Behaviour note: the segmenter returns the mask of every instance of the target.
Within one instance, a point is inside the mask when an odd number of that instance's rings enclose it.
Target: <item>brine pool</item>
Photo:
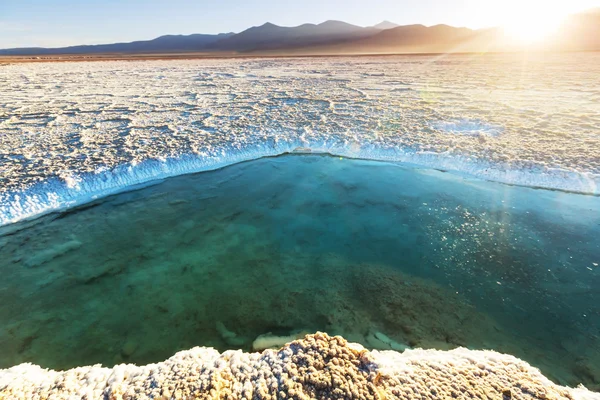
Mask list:
[[[600,197],[497,183],[415,166],[313,154],[291,154],[239,163],[214,171],[178,176],[62,211],[0,227],[0,368],[29,361],[54,370],[99,363],[108,366],[126,362],[140,364],[161,361],[179,350],[199,346],[250,350],[258,335],[294,335],[318,330],[341,335],[368,348],[390,348],[389,339],[396,347],[491,349],[516,355],[542,370],[552,381],[572,386],[582,383],[592,390],[600,390]]]

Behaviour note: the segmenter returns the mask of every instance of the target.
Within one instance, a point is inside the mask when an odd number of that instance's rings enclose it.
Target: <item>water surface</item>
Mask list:
[[[26,361],[57,369],[97,363],[109,366],[124,362],[147,363],[165,359],[178,350],[198,345],[249,350],[255,337],[268,332],[282,335],[319,330],[341,335],[370,347],[382,345],[373,339],[378,332],[405,346],[446,349],[460,346],[506,352],[526,360],[558,383],[600,389],[600,217],[600,197],[500,184],[394,164],[317,155],[291,155],[237,164],[215,171],[172,178],[148,187],[112,196],[70,210],[3,227],[0,239],[0,349],[0,368]]]

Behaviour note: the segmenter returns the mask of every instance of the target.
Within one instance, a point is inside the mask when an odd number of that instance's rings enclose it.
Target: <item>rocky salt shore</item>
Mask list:
[[[62,372],[47,370],[33,364],[23,364],[0,371],[0,399],[251,399],[307,399],[312,398],[335,399],[430,399],[463,398],[494,399],[600,399],[600,395],[581,388],[573,389],[556,385],[527,363],[512,356],[489,351],[473,351],[462,348],[450,351],[424,350],[407,350],[402,353],[390,351],[369,351],[338,336],[331,337],[321,332],[287,344],[278,350],[266,350],[261,353],[245,353],[241,351],[227,351],[222,354],[213,349],[198,347],[178,353],[164,362],[142,366],[122,364],[109,369],[98,366],[81,367]]]

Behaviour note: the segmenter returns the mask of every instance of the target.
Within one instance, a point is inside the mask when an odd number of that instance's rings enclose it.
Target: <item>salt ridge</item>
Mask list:
[[[527,363],[512,356],[489,351],[475,351],[462,348],[449,351],[425,350],[407,350],[401,354],[393,351],[370,352],[358,345],[349,343],[340,336],[330,337],[326,334],[317,333],[285,345],[280,350],[266,350],[261,353],[244,353],[240,351],[229,351],[219,354],[215,349],[198,347],[178,353],[164,362],[142,366],[121,364],[109,369],[100,366],[80,367],[61,372],[43,369],[31,364],[24,364],[0,371],[0,397],[15,399],[43,398],[62,399],[82,398],[91,399],[160,399],[180,398],[211,399],[269,399],[286,398],[302,400],[316,398],[347,399],[393,399],[484,398],[598,400],[600,395],[581,387],[574,389],[554,384]]]
[[[442,154],[422,152],[416,153],[395,149],[378,149],[369,147],[357,149],[329,146],[325,143],[288,142],[279,143],[275,146],[256,146],[249,149],[229,152],[219,157],[186,156],[176,159],[162,160],[147,160],[135,165],[122,165],[111,170],[48,181],[21,192],[0,194],[0,226],[52,212],[66,209],[87,203],[106,196],[133,189],[145,184],[176,176],[213,170],[237,163],[294,152],[298,149],[356,159],[404,163],[452,172],[459,174],[501,183],[540,188],[553,189],[595,195],[600,195],[600,175],[557,170],[535,171],[505,169],[500,165],[492,165],[482,162]]]

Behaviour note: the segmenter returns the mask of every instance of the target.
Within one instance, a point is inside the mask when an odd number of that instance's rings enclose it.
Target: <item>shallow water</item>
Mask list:
[[[600,79],[600,53],[571,53],[567,54],[482,54],[460,55],[234,60],[209,60],[126,62],[44,63],[0,66],[0,225],[90,200],[151,179],[215,168],[240,161],[281,154],[300,146],[343,156],[413,163],[508,183],[600,194]]]
[[[375,336],[381,332],[403,346],[447,349],[460,346],[506,352],[527,360],[556,382],[600,389],[600,222],[600,197],[506,185],[394,164],[317,155],[291,155],[237,164],[215,171],[172,178],[139,190],[115,195],[69,211],[3,227],[0,239],[0,349],[0,368],[27,361],[54,368],[66,368],[85,364],[147,363],[164,359],[178,350],[198,345],[249,349],[257,335],[321,330],[363,343],[367,347],[385,347]]]

